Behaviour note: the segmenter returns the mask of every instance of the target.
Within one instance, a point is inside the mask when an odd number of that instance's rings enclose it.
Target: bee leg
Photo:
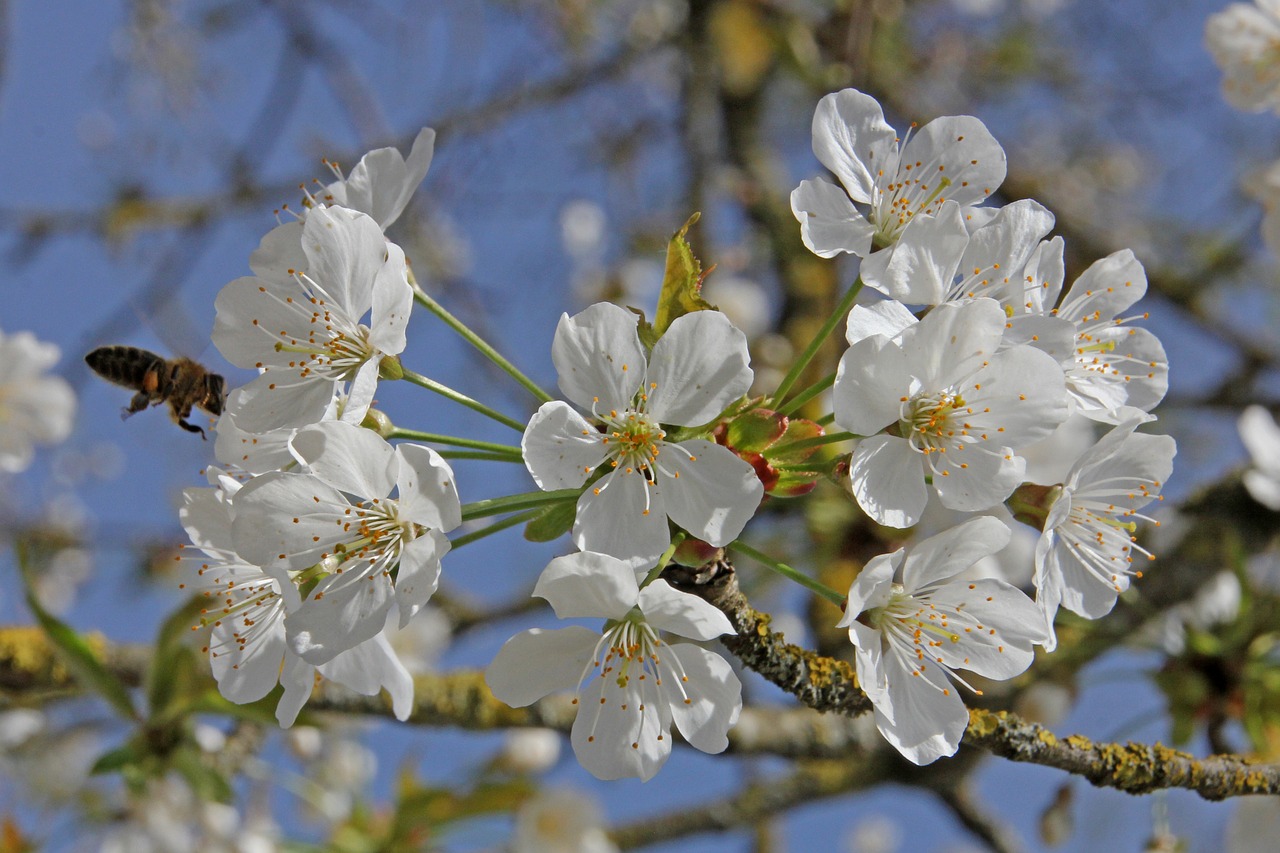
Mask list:
[[[129,406],[122,409],[122,420],[127,419],[130,415],[145,410],[151,402],[151,397],[146,391],[140,391],[131,398]]]
[[[171,415],[174,421],[183,429],[189,432],[199,433],[203,440],[207,440],[204,430],[200,427],[190,423],[185,419],[190,416],[192,408],[191,405],[180,405],[170,400]]]
[[[189,432],[198,433],[201,435],[202,439],[207,441],[207,437],[204,430],[199,426],[191,424],[183,418],[179,418],[176,423],[183,429]]]

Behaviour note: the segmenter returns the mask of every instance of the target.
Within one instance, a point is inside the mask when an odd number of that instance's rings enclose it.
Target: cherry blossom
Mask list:
[[[1205,40],[1214,60],[1224,72],[1223,91],[1228,103],[1239,109],[1252,112],[1280,109],[1280,0],[1255,0],[1255,4],[1233,3],[1223,10],[1209,17],[1205,31]]]
[[[416,136],[407,160],[395,147],[380,148],[366,153],[348,175],[343,177],[336,164],[329,164],[338,176],[338,180],[328,184],[316,197],[308,200],[310,207],[317,202],[327,205],[339,205],[371,216],[384,232],[397,220],[427,173],[433,157],[436,134],[432,128],[422,128]]]
[[[323,677],[368,696],[387,688],[397,719],[406,720],[412,708],[413,681],[394,653],[384,635],[379,634],[318,667],[299,658],[286,643],[286,617],[301,604],[297,589],[242,559],[234,549],[232,531],[236,498],[241,490],[239,482],[211,467],[209,474],[214,487],[185,489],[179,517],[194,546],[204,557],[183,556],[182,563],[197,566],[185,587],[208,598],[203,619],[212,626],[208,650],[213,674],[223,697],[240,704],[261,700],[279,683],[285,688],[276,710],[277,721],[286,728],[293,723],[319,678]]]
[[[855,448],[850,464],[851,488],[860,506],[875,522],[895,527],[909,527],[919,520],[927,502],[926,476],[945,507],[966,511],[983,510],[1004,501],[1023,480],[1025,461],[1014,451],[1050,434],[1068,415],[1062,370],[1052,356],[1023,345],[999,351],[1007,315],[994,300],[982,298],[962,304],[941,304],[920,321],[906,325],[893,337],[877,333],[860,339],[842,356],[833,390],[835,421],[844,429],[865,436]]]
[[[497,698],[514,707],[522,707],[556,691],[574,690],[578,709],[570,740],[581,765],[598,778],[607,780],[628,777],[651,778],[665,762],[671,750],[670,727],[673,721],[686,741],[703,752],[718,753],[727,748],[727,730],[736,722],[741,706],[741,684],[725,659],[694,644],[663,641],[660,631],[703,642],[734,631],[726,615],[696,596],[678,591],[659,578],[641,588],[629,564],[600,553],[581,552],[552,560],[540,577],[533,594],[547,600],[561,619],[583,617],[607,620],[602,633],[579,625],[555,630],[530,629],[508,640],[486,672],[486,680]]]
[[[38,340],[32,333],[26,331],[9,334],[0,331],[0,471],[15,473],[26,469],[33,461],[35,444],[56,444],[66,439],[73,426],[76,408],[75,395],[66,380],[47,373],[59,359],[59,350],[56,345]]]
[[[552,350],[562,392],[573,402],[592,413],[593,424],[561,400],[546,403],[533,415],[522,440],[525,463],[536,483],[544,490],[579,488],[603,465],[606,471],[585,490],[578,501],[573,537],[579,548],[609,554],[639,567],[652,564],[671,543],[667,517],[696,537],[719,547],[735,540],[759,504],[764,489],[750,464],[713,441],[699,438],[671,442],[662,424],[689,427],[707,424],[749,388],[752,378],[745,336],[717,311],[698,311],[676,319],[647,358],[637,334],[637,316],[617,306],[601,302],[572,317],[561,316]]]
[[[307,597],[289,619],[288,641],[291,649],[307,662],[318,665],[380,633],[391,608],[398,608],[402,627],[426,603],[438,585],[441,558],[450,548],[444,533],[460,524],[460,509],[452,469],[434,450],[413,444],[393,447],[374,433],[336,420],[302,428],[292,441],[294,453],[308,467],[308,473],[274,472],[251,479],[239,493],[232,536],[238,553],[290,586],[306,590]]]
[[[903,140],[885,121],[880,105],[870,96],[851,88],[822,97],[815,113],[812,128],[814,154],[838,178],[839,186],[824,178],[802,181],[790,199],[807,248],[825,258],[848,252],[864,259],[860,275],[867,284],[902,302],[925,304],[938,289],[946,290],[950,282],[936,280],[930,272],[953,265],[968,244],[964,219],[969,209],[987,198],[1006,177],[1005,153],[980,120],[970,116],[939,117]],[[865,215],[855,204],[869,206]]]
[[[385,359],[403,351],[412,298],[402,248],[386,240],[374,219],[346,208],[318,206],[309,212],[304,223],[286,223],[269,232],[249,262],[256,275],[231,281],[218,295],[213,341],[226,358],[239,367],[259,369],[261,373],[230,408],[240,429],[253,434],[318,422],[337,391],[350,394],[339,417],[358,424],[369,409]]]
[[[871,558],[850,587],[845,614],[836,627],[847,628],[856,651],[855,664],[859,683],[872,702],[877,728],[896,749],[915,764],[922,765],[955,753],[968,722],[968,714],[952,683],[970,686],[954,672],[962,668],[991,679],[1005,680],[1023,672],[1033,660],[1033,644],[1044,641],[1045,629],[1040,610],[1024,593],[1003,581],[992,579],[962,580],[955,577],[980,559],[999,552],[1009,542],[1010,530],[1001,520],[984,515],[896,552]]]
[[[1266,409],[1256,404],[1246,408],[1239,419],[1238,427],[1241,438],[1251,456],[1252,467],[1243,474],[1243,481],[1252,498],[1272,510],[1280,510],[1280,427]]]
[[[1135,417],[1112,430],[1074,464],[1051,507],[1036,549],[1035,583],[1038,601],[1048,621],[1050,635],[1045,647],[1050,652],[1057,646],[1052,623],[1060,605],[1088,619],[1097,619],[1111,611],[1119,594],[1129,587],[1130,578],[1142,574],[1132,566],[1135,552],[1151,558],[1135,541],[1136,520],[1150,520],[1138,511],[1158,496],[1171,471],[1176,448],[1173,438],[1134,432],[1143,419]]]

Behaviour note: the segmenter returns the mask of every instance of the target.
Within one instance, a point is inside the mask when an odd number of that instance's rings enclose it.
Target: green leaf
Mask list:
[[[565,500],[549,505],[526,525],[524,535],[526,540],[534,542],[550,542],[571,531],[576,515],[576,497],[571,500]]]
[[[131,742],[110,750],[99,757],[92,766],[90,771],[91,775],[98,775],[118,772],[127,767],[139,764],[142,759],[143,755],[135,743]]]
[[[663,281],[653,327],[655,340],[663,335],[674,320],[693,311],[715,309],[700,296],[703,273],[699,260],[694,256],[685,236],[689,228],[698,221],[701,213],[694,213],[669,241]]]
[[[233,799],[234,793],[225,776],[208,764],[202,752],[193,745],[182,747],[171,756],[171,765],[187,782],[200,801],[227,803]]]
[[[77,682],[84,687],[97,693],[123,717],[132,722],[139,718],[124,684],[106,669],[87,641],[69,626],[45,610],[33,590],[30,564],[26,557],[25,548],[19,546],[17,555],[24,583],[26,601],[41,627],[59,652],[61,659]]]
[[[197,595],[168,617],[159,630],[150,667],[147,676],[148,704],[153,718],[167,715],[173,705],[189,703],[191,698],[199,693],[200,682],[205,680],[204,670],[197,667],[197,658],[190,644],[191,626],[199,621],[201,611],[207,606],[208,598]]]

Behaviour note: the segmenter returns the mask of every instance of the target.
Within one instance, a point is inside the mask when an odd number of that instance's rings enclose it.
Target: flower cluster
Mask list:
[[[674,554],[705,556],[734,548],[842,604],[859,677],[885,739],[918,765],[955,753],[966,725],[962,670],[986,679],[1008,679],[1030,666],[1036,645],[1053,650],[1058,608],[1098,619],[1139,573],[1136,524],[1171,472],[1175,446],[1170,438],[1138,432],[1167,390],[1167,360],[1156,336],[1131,324],[1130,310],[1147,289],[1143,268],[1128,250],[1098,260],[1066,288],[1063,239],[1050,236],[1054,215],[1033,200],[983,207],[1005,176],[1005,152],[976,117],[941,117],[900,141],[871,96],[849,89],[821,99],[813,124],[815,154],[838,178],[804,181],[791,196],[803,240],[816,255],[860,257],[860,277],[884,297],[854,306],[855,288],[827,328],[844,321],[848,346],[830,379],[832,413],[816,422],[791,418],[826,385],[791,391],[808,354],[771,397],[749,397],[754,380],[746,335],[698,293],[704,273],[675,242],[656,318],[604,302],[560,319],[550,348],[564,402],[544,392],[413,285],[403,251],[384,236],[429,166],[434,135],[424,130],[407,159],[389,148],[366,156],[352,173],[308,197],[302,216],[269,232],[249,262],[255,275],[229,283],[219,297],[214,340],[230,361],[260,374],[229,395],[215,450],[230,473],[214,469],[211,488],[188,490],[182,518],[201,557],[192,585],[207,597],[214,673],[225,696],[244,703],[284,685],[277,717],[290,724],[320,676],[369,695],[386,688],[401,719],[411,710],[412,682],[385,635],[418,614],[436,589],[452,531],[466,518],[517,513],[462,538],[463,543],[527,519],[533,539],[569,534],[578,551],[550,560],[534,588],[561,619],[587,619],[591,624],[522,631],[503,645],[485,676],[498,699],[522,707],[560,690],[572,692],[578,709],[570,740],[580,763],[598,778],[653,777],[671,754],[673,731],[704,753],[724,751],[742,705],[741,684],[726,658],[699,645],[735,632],[727,615],[661,576]],[[919,525],[931,506],[969,515],[902,549],[870,559],[843,597],[739,541],[762,502],[806,495],[824,473],[842,482],[869,520],[898,529]],[[543,402],[525,424],[415,373],[400,362],[414,300],[428,306]],[[406,378],[523,433],[519,447],[398,429],[371,407],[379,380]],[[385,437],[457,444],[484,458],[522,463],[540,491],[461,506],[452,468],[438,451]],[[1111,428],[1054,484],[1029,483],[1027,454],[1073,416]],[[1033,598],[1005,580],[983,574],[1010,541],[1013,519],[1035,526]],[[829,446],[853,442],[838,458]]]
[[[813,151],[844,189],[822,179],[802,182],[791,198],[806,246],[825,258],[844,252],[862,257],[861,279],[888,299],[852,308],[845,324],[849,348],[842,357],[832,391],[835,424],[858,438],[849,463],[848,488],[864,512],[877,523],[906,529],[920,522],[933,495],[946,510],[989,513],[1009,508],[1041,531],[1035,552],[1035,602],[1000,580],[974,577],[974,563],[1006,547],[1009,527],[994,516],[974,519],[892,555],[873,558],[852,583],[842,626],[850,629],[861,684],[872,700],[880,732],[909,759],[921,764],[955,752],[968,717],[950,682],[961,668],[991,679],[1010,678],[1030,665],[1032,643],[1055,648],[1054,618],[1060,606],[1091,619],[1107,614],[1135,575],[1134,557],[1149,557],[1133,536],[1144,505],[1156,499],[1173,466],[1174,440],[1135,432],[1167,391],[1167,360],[1158,339],[1123,316],[1146,291],[1146,275],[1127,249],[1100,260],[1064,290],[1063,240],[1048,237],[1055,219],[1042,205],[1028,199],[1000,208],[979,207],[1004,178],[1004,153],[980,121],[971,117],[938,118],[904,141],[897,140],[872,97],[850,89],[822,99],[813,123]],[[1073,413],[1114,428],[1080,458],[1061,484],[1027,484],[1024,449],[1047,438]],[[870,206],[865,217],[852,202]],[[920,318],[907,305],[925,308]]]
[[[394,148],[369,152],[351,172],[307,199],[301,217],[270,230],[249,260],[254,275],[228,283],[217,297],[214,342],[231,363],[259,371],[256,380],[230,391],[214,449],[225,469],[210,468],[211,487],[186,490],[181,517],[198,555],[182,558],[194,568],[185,585],[207,599],[202,622],[211,628],[208,651],[222,695],[238,703],[260,700],[278,683],[285,689],[275,712],[282,725],[291,725],[320,677],[370,696],[386,688],[396,717],[406,719],[412,708],[413,680],[389,643],[389,635],[420,611],[435,590],[449,542],[444,534],[461,523],[461,508],[451,467],[436,450],[413,444],[391,445],[376,433],[358,426],[368,413],[380,376],[395,375],[396,356],[403,351],[413,296],[403,250],[382,233],[400,215],[430,164],[435,132],[421,131],[407,161]]]

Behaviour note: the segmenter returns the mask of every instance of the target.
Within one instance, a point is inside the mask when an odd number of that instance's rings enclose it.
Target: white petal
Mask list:
[[[279,429],[299,427],[320,422],[329,408],[335,389],[335,382],[318,377],[304,380],[297,379],[296,372],[273,369],[259,376],[246,386],[242,405],[236,413],[236,427],[246,432],[260,434]]]
[[[868,561],[852,582],[848,592],[844,615],[838,623],[836,627],[851,628],[856,624],[857,617],[866,611],[885,606],[891,597],[893,580],[897,568],[902,562],[905,551],[901,548],[892,553],[877,555]],[[855,639],[855,646],[859,644]]]
[[[709,603],[695,595],[676,590],[662,579],[657,579],[639,591],[638,604],[648,623],[657,629],[691,639],[707,641],[726,634],[733,634],[734,630],[726,615]]]
[[[1008,543],[1012,534],[1008,526],[998,518],[982,515],[915,544],[906,556],[903,572],[903,588],[910,595],[926,586],[953,577],[971,566],[980,559],[1002,550]]]
[[[300,459],[307,464],[314,475],[335,488],[364,499],[383,498],[388,496],[395,484],[395,476],[398,465],[394,447],[372,431],[339,421],[328,421],[299,429],[292,442],[293,449]]]
[[[920,766],[931,763],[939,758],[954,755],[967,726],[969,715],[955,688],[937,665],[925,665],[923,673],[917,677],[891,654],[886,660],[887,692],[892,704],[893,715],[891,719],[880,713],[877,705],[876,723],[883,736],[907,759]]]
[[[1138,301],[1146,293],[1147,281],[1144,268],[1129,249],[1123,249],[1095,262],[1076,279],[1058,311],[1058,315],[1077,322],[1095,316],[1103,319],[1115,317]]]
[[[846,340],[851,346],[866,338],[877,335],[892,339],[896,337],[902,330],[918,322],[914,315],[901,303],[895,300],[887,299],[867,305],[855,305],[849,313],[846,324]]]
[[[655,686],[634,676],[620,686],[617,678],[596,678],[583,687],[578,713],[571,732],[571,741],[576,757],[586,770],[602,780],[636,777],[646,781],[658,772],[671,751],[670,719],[671,710]]]
[[[871,203],[877,184],[879,171],[896,172],[897,133],[885,122],[880,104],[872,97],[854,89],[846,89],[823,97],[818,104],[812,124],[813,150],[819,161],[838,177],[854,201]]]
[[[236,516],[231,528],[236,552],[249,562],[262,566],[280,563],[294,569],[302,569],[319,562],[324,551],[343,534],[333,521],[348,503],[339,492],[312,475],[277,472],[255,477],[236,494]],[[322,507],[327,512],[322,516],[318,513]]]
[[[633,569],[650,568],[671,543],[664,497],[659,487],[650,485],[642,473],[617,470],[601,479],[594,488],[588,488],[579,499],[573,531],[574,541],[581,550],[604,553],[624,561]]]
[[[276,352],[275,345],[280,336],[305,339],[310,328],[311,312],[302,307],[302,289],[294,280],[272,281],[257,277],[243,277],[231,281],[222,288],[215,299],[216,316],[212,339],[221,354],[230,362],[239,367],[251,369],[264,365],[285,365],[297,355]]]
[[[1006,350],[990,357],[986,365],[972,374],[959,389],[974,411],[966,420],[972,434],[987,433],[989,442],[1020,448],[1050,435],[1068,416],[1065,382],[1061,367],[1054,358],[1035,348],[1024,346]]]
[[[442,558],[450,549],[450,543],[443,534],[433,529],[428,529],[425,534],[406,543],[401,552],[395,587],[396,600],[400,610],[400,627],[403,628],[410,618],[418,612],[438,588]]]
[[[961,214],[961,208],[953,202],[947,202],[935,216],[918,215],[907,224],[894,244],[872,254],[862,265],[861,275],[865,283],[894,299],[908,304],[935,305],[944,301],[950,289],[969,239]]]
[[[898,421],[901,415],[901,396],[911,393],[913,381],[905,354],[896,343],[877,335],[862,340],[850,347],[840,359],[832,393],[834,414],[837,425],[856,434],[869,436]]]
[[[879,524],[899,528],[910,527],[919,521],[928,499],[920,456],[905,439],[885,435],[879,435],[861,440],[853,452],[850,464],[851,487],[859,505],[867,515]]]
[[[554,338],[552,355],[559,377],[559,386],[568,399],[584,409],[604,412],[630,409],[632,398],[644,380],[647,362],[638,337],[636,315],[611,303],[598,303],[571,317],[562,314]]]
[[[875,228],[854,206],[845,190],[823,178],[801,181],[791,195],[791,206],[794,215],[801,225],[802,241],[809,250],[821,257],[831,258],[845,252],[864,258],[871,252]]]
[[[341,413],[341,420],[354,425],[361,424],[374,400],[380,372],[380,366],[378,360],[370,359],[361,364],[351,382],[346,400]]]
[[[675,657],[678,662],[677,672],[683,671],[684,680],[668,678],[663,680],[663,691],[671,708],[674,721],[680,732],[691,745],[703,752],[714,754],[724,751],[728,745],[727,732],[737,720],[742,705],[741,683],[726,660],[717,654],[690,644],[676,643],[657,653]]]
[[[397,220],[428,171],[433,155],[435,131],[424,127],[416,136],[407,162],[397,149],[389,147],[374,150],[365,155],[342,183],[343,196],[337,202],[371,215],[384,231]],[[337,187],[331,185],[327,190],[332,193]]]
[[[988,509],[1001,503],[1025,480],[1026,460],[1014,454],[1011,448],[977,443],[954,446],[944,453],[934,453],[926,456],[926,461],[933,475],[932,482],[942,504],[950,509],[973,512]]]
[[[393,355],[401,353],[406,345],[406,331],[413,304],[413,293],[408,281],[403,249],[394,243],[386,242],[387,258],[377,272],[372,288],[372,304],[369,340],[370,344],[383,354]]]
[[[266,608],[254,608],[253,615],[267,617],[267,621],[261,621],[250,628],[242,624],[243,617],[227,614],[213,629],[211,640],[211,668],[221,694],[230,701],[240,704],[256,701],[269,693],[277,684],[286,649],[283,613],[265,612]],[[253,638],[243,645],[238,638],[242,633]]]
[[[600,634],[580,625],[557,630],[530,629],[514,636],[505,643],[485,672],[485,680],[496,698],[512,707],[524,707],[552,693],[577,688],[581,677],[587,670]]]
[[[1266,472],[1280,475],[1280,428],[1268,410],[1258,405],[1249,405],[1240,417],[1238,423],[1239,434],[1252,459],[1254,465]]]
[[[435,530],[451,531],[461,523],[461,511],[459,498],[456,489],[454,472],[445,459],[433,449],[413,444],[400,444],[395,451],[399,459],[397,482],[398,512],[400,517]]]
[[[262,238],[257,248],[250,254],[249,265],[255,276],[279,283],[286,283],[296,289],[298,285],[289,270],[306,270],[307,262],[302,249],[303,226],[301,221],[288,221],[273,228]]]
[[[524,433],[521,444],[522,454],[527,468],[539,487],[548,491],[580,487],[591,473],[607,456],[601,433],[567,404],[561,401],[552,401],[542,405],[532,417]]]
[[[232,517],[229,503],[218,488],[188,488],[183,490],[183,504],[179,510],[180,522],[195,546],[203,549],[234,550],[231,528]]]
[[[998,349],[1005,329],[1006,314],[996,301],[983,298],[960,304],[950,303],[939,305],[915,325],[903,330],[900,340],[911,375],[917,377],[925,390],[940,390],[974,371]]]
[[[745,335],[723,314],[717,311],[697,311],[677,318],[654,347],[649,363],[645,393],[648,401],[646,410],[657,422],[686,426],[700,425],[708,422],[749,389],[753,378]]]
[[[316,667],[308,663],[295,655],[288,653],[280,673],[280,683],[285,689],[276,709],[276,717],[281,727],[286,728],[292,726],[299,712],[309,698],[315,685]]]
[[[553,559],[542,572],[532,594],[548,601],[559,618],[592,617],[619,620],[638,602],[639,589],[634,570],[622,561],[600,553],[581,552]]]
[[[706,440],[696,439],[664,447],[657,463],[661,475],[666,511],[674,522],[694,536],[716,546],[726,545],[736,539],[757,508],[763,495],[763,486],[752,465],[722,446]]]
[[[362,317],[371,310],[374,282],[385,261],[387,241],[377,223],[367,215],[341,207],[318,206],[309,210],[303,226],[302,246],[308,262],[303,271],[323,290],[325,302],[332,308],[337,307],[352,321]]]
[[[288,641],[293,652],[314,665],[326,664],[337,655],[373,637],[383,630],[389,610],[396,604],[392,582],[378,570],[352,567],[340,575],[331,575],[321,580],[311,595],[298,610],[288,616]]]
[[[930,650],[947,668],[968,670],[988,678],[1002,680],[1014,677],[1027,669],[1034,659],[1033,645],[1048,640],[1044,612],[1021,591],[997,579],[980,579],[971,581],[957,581],[941,586],[927,598],[932,607],[952,615],[946,626],[959,637],[953,642],[945,639]]]
[[[393,713],[398,720],[407,720],[413,707],[414,686],[412,677],[396,655],[386,638],[385,633],[379,633],[374,637],[339,655],[329,662],[319,667],[320,673],[326,678],[340,684],[362,695],[375,695],[385,688],[392,700]]]
[[[884,666],[884,652],[882,636],[879,631],[859,622],[854,621],[848,624],[848,637],[855,647],[855,663],[858,685],[867,695],[876,707],[878,713],[882,713],[891,721],[893,717],[891,702],[888,692],[888,684]]]
[[[921,162],[951,182],[942,193],[944,197],[965,207],[982,201],[998,188],[1006,176],[1007,165],[1004,150],[980,120],[971,116],[944,116],[929,122],[909,139],[901,155],[901,162],[909,164]]]

